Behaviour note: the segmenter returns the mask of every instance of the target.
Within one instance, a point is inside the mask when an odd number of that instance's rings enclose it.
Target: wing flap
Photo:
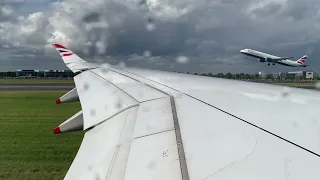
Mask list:
[[[137,117],[137,121],[133,136],[135,138],[143,137],[146,136],[162,132],[173,130],[174,128],[173,118],[171,106],[169,97],[165,98],[164,98],[146,102],[140,104],[139,108],[139,112]]]
[[[65,178],[66,179],[90,179],[94,178],[107,179],[142,179],[140,180],[159,179],[177,180],[181,179],[181,174],[180,161],[177,144],[170,99],[167,97],[143,102],[138,106],[132,107],[95,126],[86,133],[80,148]]]
[[[125,123],[128,118],[132,120],[132,113],[134,118],[137,108],[136,107],[129,110],[127,110],[119,114],[99,125],[86,132],[84,138],[77,154],[64,179],[68,179],[72,180],[77,179],[81,180],[96,179],[105,179],[113,162],[114,154],[118,151],[119,139],[123,128]]]
[[[134,139],[132,145],[131,150],[128,161],[127,168],[124,180],[133,180],[137,179],[142,180],[181,180],[181,174],[179,158],[176,141],[175,140],[175,130],[169,131],[152,135]]]

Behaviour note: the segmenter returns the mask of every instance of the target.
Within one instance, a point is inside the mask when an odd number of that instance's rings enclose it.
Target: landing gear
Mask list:
[[[275,65],[275,63],[274,63],[271,65]]]
[[[269,66],[270,66],[269,62],[268,65]]]

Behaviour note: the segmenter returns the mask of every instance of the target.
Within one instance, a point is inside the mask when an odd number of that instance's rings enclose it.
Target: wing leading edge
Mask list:
[[[289,99],[275,93],[282,92],[282,87],[187,75],[165,72],[127,68],[121,70],[111,66],[107,70],[102,68],[89,69],[76,76],[75,80],[83,114],[83,122],[87,130],[80,148],[67,174],[65,179],[155,179],[179,179],[183,180],[218,179],[231,180],[239,177],[250,180],[261,179],[318,179],[320,163],[318,141],[319,137],[318,133],[319,125],[315,119],[315,111],[319,106],[320,95],[306,90],[291,90]],[[296,110],[306,106],[306,104],[312,105],[305,115]],[[279,111],[280,107],[288,107],[288,112]],[[122,104],[120,109],[113,107],[114,103],[117,105]],[[277,113],[268,113],[266,109]],[[295,121],[298,126],[291,123]]]

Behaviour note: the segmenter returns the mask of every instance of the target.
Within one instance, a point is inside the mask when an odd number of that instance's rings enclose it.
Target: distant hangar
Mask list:
[[[73,77],[75,74],[70,70],[16,70],[15,75],[16,73],[16,77],[23,77],[27,78],[38,77]]]
[[[313,79],[314,77],[314,72],[312,71],[295,71],[291,72],[286,72],[289,74],[294,74],[296,76],[300,76],[301,78],[301,76],[306,78],[307,79]]]

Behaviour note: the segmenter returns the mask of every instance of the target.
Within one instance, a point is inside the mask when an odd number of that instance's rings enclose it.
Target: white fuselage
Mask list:
[[[275,63],[280,64],[285,66],[298,67],[305,67],[306,65],[298,63],[297,61],[288,60],[288,59],[277,60],[277,59],[281,59],[281,57],[276,56],[269,54],[254,50],[250,49],[244,49],[240,51],[240,52],[248,56],[254,57],[260,59],[260,62],[267,62],[269,66],[270,62],[271,63],[274,65]]]

